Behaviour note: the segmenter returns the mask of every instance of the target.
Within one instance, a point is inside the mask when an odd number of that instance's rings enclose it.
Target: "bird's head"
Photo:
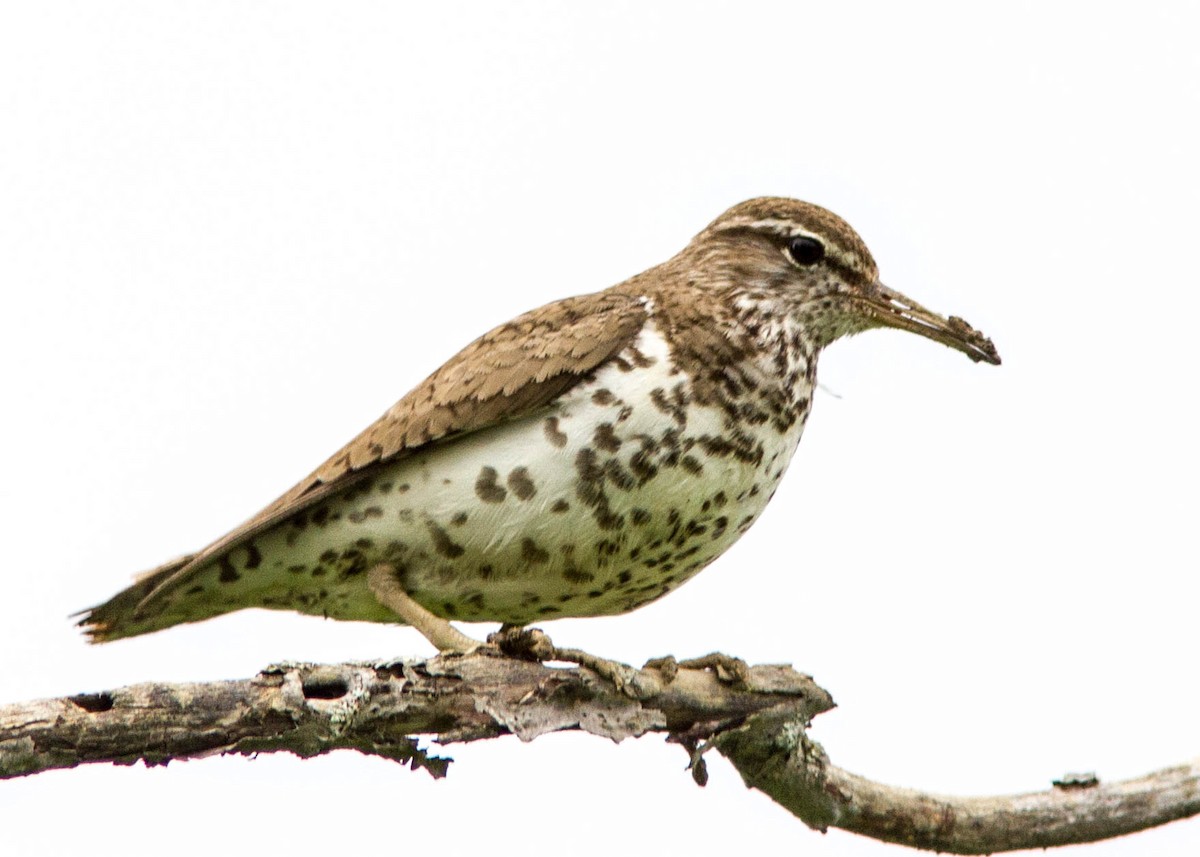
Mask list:
[[[815,205],[791,199],[765,197],[742,202],[725,212],[694,239],[684,254],[735,290],[735,299],[746,305],[761,305],[763,309],[786,312],[803,326],[807,334],[823,346],[842,336],[877,327],[891,327],[913,332],[963,352],[973,360],[999,364],[1001,359],[991,341],[958,317],[942,317],[880,282],[875,261],[857,233],[840,217]]]

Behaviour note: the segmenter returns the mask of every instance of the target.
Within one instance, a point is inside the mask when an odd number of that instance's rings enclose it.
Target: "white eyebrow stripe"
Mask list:
[[[853,270],[865,272],[865,267],[861,258],[855,253],[830,242],[826,238],[799,225],[793,221],[779,218],[753,219],[744,217],[729,220],[715,227],[714,231],[724,231],[738,229],[748,229],[761,232],[769,232],[783,237],[792,238],[803,236],[817,239],[826,249],[826,253]]]
[[[733,229],[750,229],[758,231],[770,232],[785,237],[795,237],[801,235],[817,238],[821,241],[821,236],[803,228],[794,222],[786,219],[770,218],[754,220],[749,218],[735,218],[718,225],[715,231],[723,231]]]

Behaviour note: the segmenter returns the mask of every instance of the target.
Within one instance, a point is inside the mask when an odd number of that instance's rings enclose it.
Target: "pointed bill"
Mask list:
[[[992,341],[957,316],[944,317],[929,310],[902,294],[876,281],[872,291],[857,301],[864,312],[882,326],[891,327],[915,333],[960,351],[976,362],[982,361],[995,365],[1001,364],[1001,359]]]

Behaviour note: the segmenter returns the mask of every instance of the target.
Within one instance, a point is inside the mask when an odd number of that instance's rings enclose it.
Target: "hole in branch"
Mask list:
[[[113,696],[106,692],[88,694],[80,694],[68,697],[71,702],[89,713],[99,713],[111,710],[114,706]]]
[[[305,679],[302,684],[302,691],[305,698],[310,699],[323,699],[327,700],[338,699],[346,695],[349,689],[347,682],[339,677],[321,677],[313,676]]]

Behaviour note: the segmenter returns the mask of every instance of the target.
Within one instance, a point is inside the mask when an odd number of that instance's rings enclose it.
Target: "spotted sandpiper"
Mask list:
[[[144,574],[133,585],[85,614],[81,622],[94,642],[134,636],[250,607],[290,610],[340,619],[413,624],[443,651],[465,651],[476,644],[449,624],[450,619],[519,624],[548,619],[625,613],[665,595],[704,568],[750,528],[772,495],[796,448],[811,406],[818,354],[837,338],[880,326],[905,329],[959,350],[975,361],[1001,363],[993,343],[957,317],[943,318],[882,284],[867,246],[845,221],[816,205],[784,198],[757,198],[728,209],[667,262],[601,292],[561,300],[519,316],[469,344],[311,474],[250,520],[202,550]]]

